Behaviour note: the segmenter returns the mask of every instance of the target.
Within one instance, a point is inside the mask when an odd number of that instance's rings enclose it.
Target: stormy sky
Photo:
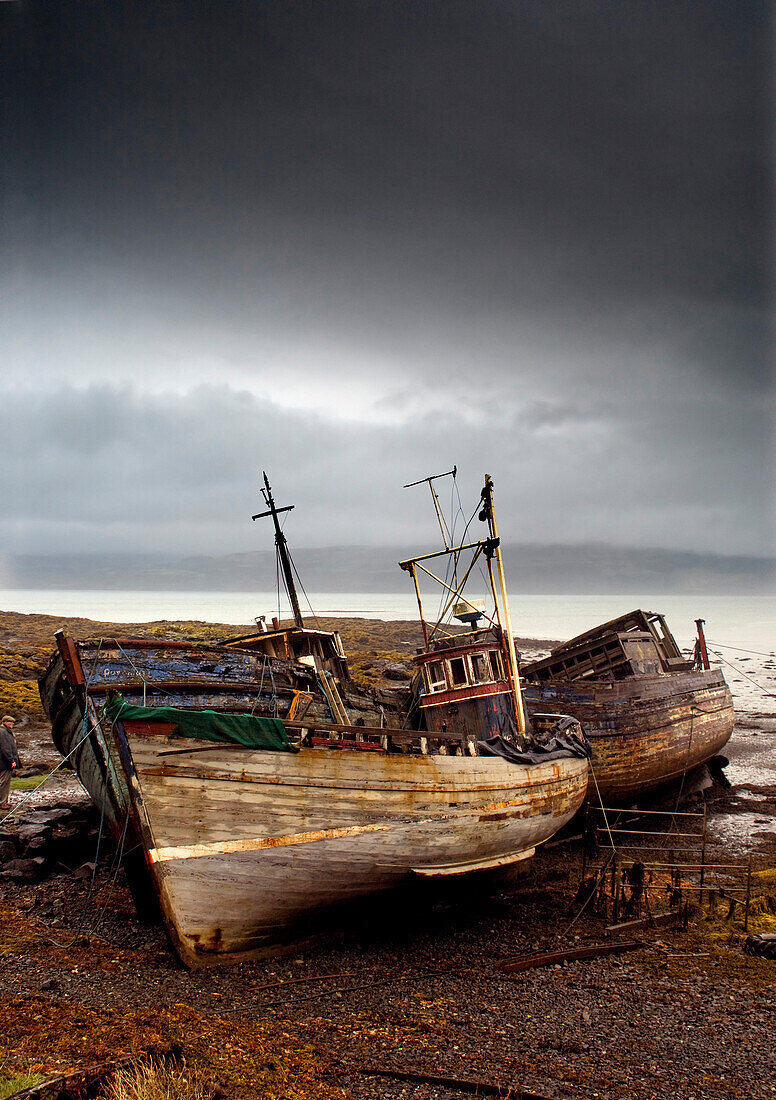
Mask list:
[[[770,31],[766,4],[748,0],[414,0],[167,2],[0,2],[4,60],[3,157],[0,543],[5,554],[104,551],[229,553],[270,546],[269,531],[251,524],[262,468],[269,472],[280,502],[297,504],[286,529],[294,546],[437,543],[428,497],[401,484],[457,465],[467,515],[486,471],[494,476],[501,531],[510,541],[611,544],[749,554],[773,553],[773,382],[769,327],[772,244]]]

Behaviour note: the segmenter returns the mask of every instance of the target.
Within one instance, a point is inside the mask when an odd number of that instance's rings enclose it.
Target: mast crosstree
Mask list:
[[[267,474],[263,471],[264,488],[260,490],[269,509],[252,516],[252,521],[272,515],[275,532],[275,542],[291,606],[295,624],[298,628],[303,629],[304,625],[293,575],[293,569],[286,539],[281,529],[278,518],[281,513],[293,510],[294,505],[277,508],[275,504]]]

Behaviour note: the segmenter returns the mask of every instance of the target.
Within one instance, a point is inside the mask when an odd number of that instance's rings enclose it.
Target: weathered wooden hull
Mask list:
[[[96,806],[102,810],[115,835],[123,832],[128,810],[128,792],[111,739],[106,736],[98,714],[109,690],[119,690],[127,702],[139,705],[162,705],[254,713],[262,717],[286,713],[294,694],[295,675],[310,676],[310,671],[292,662],[266,659],[260,654],[167,640],[154,641],[105,639],[73,644],[72,656],[83,672],[86,683],[82,691],[72,684],[73,669],[67,670],[67,645],[61,642],[39,682],[40,697],[51,722],[53,741],[63,756],[67,757]],[[323,713],[320,699],[313,703],[312,713]]]
[[[551,681],[540,684],[523,684],[523,695],[529,713],[551,709],[562,710],[578,718],[592,746],[590,799],[601,797],[606,804],[630,801],[676,779],[718,754],[730,738],[735,720],[731,694],[722,674],[715,670],[635,677],[617,681]]]
[[[416,876],[442,876],[498,866],[527,858],[573,816],[585,799],[588,760],[571,757],[531,766],[513,764],[499,758],[455,756],[381,755],[345,750],[302,749],[297,755],[191,743],[191,751],[164,754],[166,740],[124,733],[120,726],[126,772],[130,779],[135,829],[141,836],[171,936],[182,959],[192,967],[266,954],[319,933],[324,913],[342,905],[398,886]]]

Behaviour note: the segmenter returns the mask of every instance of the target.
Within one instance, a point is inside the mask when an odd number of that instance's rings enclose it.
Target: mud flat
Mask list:
[[[407,895],[354,914],[329,943],[268,961],[191,974],[178,964],[158,923],[142,923],[135,913],[113,845],[103,836],[97,851],[98,824],[83,802],[83,847],[63,848],[42,879],[28,883],[0,875],[0,1073],[51,1073],[143,1051],[162,1052],[175,1044],[214,1081],[214,1093],[236,1098],[447,1098],[467,1095],[452,1086],[368,1074],[370,1067],[513,1086],[540,1096],[699,1100],[772,1097],[776,1070],[772,1039],[776,1008],[776,962],[745,956],[742,918],[723,907],[696,912],[687,931],[665,928],[637,931],[642,948],[625,954],[550,965],[509,975],[498,968],[505,957],[613,941],[602,918],[574,903],[581,867],[580,845],[571,842],[546,849],[523,878],[461,882],[444,893]],[[739,721],[728,751],[731,786],[708,803],[712,856],[755,854],[751,932],[776,932],[776,863],[772,822],[776,805],[776,700],[754,691],[742,675]],[[347,643],[358,675],[376,678],[414,652],[413,624],[361,624]],[[52,765],[45,727],[30,714],[18,737],[26,765]],[[51,804],[81,797],[79,783],[71,775],[45,796]],[[26,640],[17,620],[15,644],[0,636],[10,660],[21,656],[12,646],[37,650],[37,623]],[[767,691],[776,690],[771,661],[743,666]],[[81,636],[101,632],[87,623]],[[43,798],[53,779],[28,804]],[[737,695],[736,673],[728,677]]]

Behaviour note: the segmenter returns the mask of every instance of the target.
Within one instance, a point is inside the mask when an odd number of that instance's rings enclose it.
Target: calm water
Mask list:
[[[639,592],[628,595],[510,595],[514,633],[526,637],[565,639],[637,607],[664,613],[680,645],[690,645],[695,633],[694,619],[704,616],[709,642],[772,653],[776,647],[776,596],[764,596],[657,595]],[[276,593],[49,590],[0,590],[0,610],[82,617],[111,622],[138,622],[164,620],[193,620],[239,624],[250,623],[255,616],[278,614]],[[391,620],[417,618],[417,607],[411,592],[398,594],[368,593],[364,594],[321,592],[309,594],[317,615],[355,616]],[[437,607],[430,599],[426,608],[428,617]],[[289,613],[285,604],[280,608],[283,617]]]

